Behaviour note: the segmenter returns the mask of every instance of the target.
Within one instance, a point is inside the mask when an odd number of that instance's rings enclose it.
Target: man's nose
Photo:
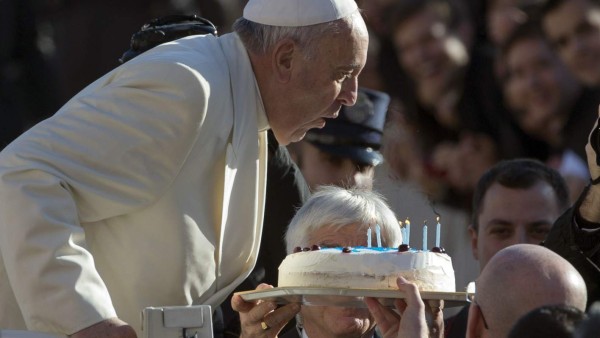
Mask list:
[[[528,235],[526,230],[524,229],[518,229],[515,234],[516,239],[515,240],[515,244],[528,244],[526,243],[533,244],[539,244],[536,242],[534,243],[530,237]]]
[[[355,104],[357,99],[358,83],[358,77],[354,76],[349,78],[343,83],[341,92],[338,97],[342,104],[347,106],[351,106]]]

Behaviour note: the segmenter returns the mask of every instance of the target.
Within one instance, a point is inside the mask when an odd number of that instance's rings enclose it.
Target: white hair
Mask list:
[[[358,18],[362,19],[360,15],[360,11],[356,10],[353,14],[341,19],[314,25],[293,27],[281,26],[273,26],[261,24],[251,21],[241,17],[236,20],[233,25],[233,30],[237,33],[247,50],[255,54],[265,54],[269,51],[280,41],[284,39],[291,39],[297,43],[303,50],[307,59],[313,58],[317,52],[318,43],[322,37],[341,33],[348,28],[353,29],[354,21]]]
[[[353,224],[360,224],[359,232],[363,230],[366,238],[368,228],[378,224],[381,229],[382,246],[393,247],[398,246],[402,240],[400,227],[394,214],[380,194],[372,191],[355,187],[347,189],[336,186],[321,186],[305,203],[298,211],[290,223],[285,237],[287,253],[292,253],[295,247],[309,247],[316,243],[308,243],[308,239],[313,232],[323,227],[330,226],[336,229]]]

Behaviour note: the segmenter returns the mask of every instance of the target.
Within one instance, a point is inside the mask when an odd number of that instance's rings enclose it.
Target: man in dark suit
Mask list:
[[[558,219],[543,244],[569,261],[583,277],[586,283],[588,298],[588,310],[594,302],[600,301],[600,209],[598,205],[600,197],[600,120],[598,120],[591,131],[586,149],[588,165],[591,175],[591,181],[574,205]]]

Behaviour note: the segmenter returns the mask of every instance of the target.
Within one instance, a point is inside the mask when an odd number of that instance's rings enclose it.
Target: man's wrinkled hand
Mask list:
[[[279,307],[273,302],[267,301],[245,302],[240,295],[234,294],[231,301],[232,308],[239,313],[241,325],[241,338],[251,337],[256,338],[262,337],[269,338],[275,338],[283,328],[300,310],[300,304],[294,303]],[[267,284],[260,284],[256,290],[272,288],[272,286]]]
[[[398,277],[397,282],[398,289],[405,294],[405,299],[397,299],[394,303],[396,311],[383,306],[376,298],[371,298],[367,297],[364,299],[366,304],[374,318],[377,325],[384,338],[399,338],[404,337],[425,338],[429,338],[429,330],[426,322],[425,305],[420,296],[417,286],[402,277]]]

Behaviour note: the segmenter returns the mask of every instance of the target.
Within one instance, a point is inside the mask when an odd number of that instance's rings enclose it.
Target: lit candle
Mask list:
[[[370,227],[369,226],[367,233],[367,247],[371,248],[369,247],[373,246],[371,244],[372,242],[371,237],[371,233],[372,231]]]
[[[379,224],[376,224],[376,233],[377,247],[382,247],[381,240],[381,236],[380,229],[381,231]]]
[[[406,244],[409,245],[410,245],[410,223],[409,218],[406,218],[405,222],[406,232]]]
[[[423,230],[423,251],[427,251],[427,231],[428,233],[427,226],[427,221],[424,221]]]
[[[402,223],[402,221],[398,221],[400,228],[402,237],[402,241],[401,244],[405,244],[406,242],[405,243],[406,237],[405,228]]]
[[[441,226],[440,221],[439,223],[440,218],[438,215],[436,219],[437,220],[436,229],[436,240],[435,245],[436,247],[440,247],[440,234]]]

